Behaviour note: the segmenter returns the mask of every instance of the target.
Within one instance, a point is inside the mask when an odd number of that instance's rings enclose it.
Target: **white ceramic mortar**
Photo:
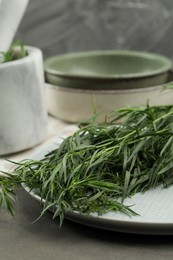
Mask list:
[[[31,147],[43,141],[46,135],[47,117],[47,113],[45,105],[44,86],[44,79],[43,66],[42,53],[39,49],[32,47],[27,47],[28,52],[28,56],[24,58],[10,62],[0,64],[0,155],[17,152]]]

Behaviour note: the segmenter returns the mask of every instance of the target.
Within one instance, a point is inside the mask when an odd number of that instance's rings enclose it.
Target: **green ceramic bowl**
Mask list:
[[[168,73],[172,66],[171,60],[161,55],[151,53],[131,51],[91,51],[89,52],[80,52],[61,55],[48,58],[45,62],[45,76],[47,82],[61,87],[91,89],[124,89],[149,87],[165,83],[168,77]]]

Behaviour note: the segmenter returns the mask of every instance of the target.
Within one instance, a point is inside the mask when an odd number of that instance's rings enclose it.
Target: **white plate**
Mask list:
[[[64,217],[68,219],[79,223],[98,228],[115,231],[132,233],[147,234],[173,235],[173,204],[172,200],[173,196],[173,185],[172,187],[164,189],[161,187],[157,187],[156,189],[147,191],[143,194],[139,193],[132,197],[126,199],[124,203],[127,205],[134,205],[130,208],[139,214],[139,216],[134,216],[130,217],[122,213],[118,212],[110,212],[101,216],[97,216],[96,214],[84,215],[77,212],[68,212]],[[60,139],[53,142],[49,143],[44,146],[36,151],[31,157],[33,159],[41,159],[45,154],[54,149],[60,144]],[[41,202],[41,198],[33,192],[29,192],[29,188],[24,187],[27,192],[37,200]]]

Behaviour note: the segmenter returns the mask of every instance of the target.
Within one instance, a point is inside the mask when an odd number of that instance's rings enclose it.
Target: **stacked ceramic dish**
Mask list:
[[[106,114],[121,107],[138,106],[146,105],[147,101],[151,105],[164,105],[173,104],[173,90],[165,88],[163,92],[163,87],[173,80],[173,76],[171,72],[172,63],[169,59],[161,55],[150,53],[131,51],[93,51],[89,52],[81,52],[61,55],[48,58],[45,62],[46,89],[48,109],[49,113],[61,119],[71,122],[78,122],[93,116],[93,113],[98,113],[98,122],[104,122]]]

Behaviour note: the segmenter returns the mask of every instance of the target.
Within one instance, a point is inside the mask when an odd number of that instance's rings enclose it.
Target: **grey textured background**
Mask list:
[[[74,51],[110,49],[128,49],[150,51],[160,53],[173,58],[173,0],[30,0],[27,10],[17,35],[25,44],[36,46],[42,48],[45,57],[51,56],[56,54]]]

